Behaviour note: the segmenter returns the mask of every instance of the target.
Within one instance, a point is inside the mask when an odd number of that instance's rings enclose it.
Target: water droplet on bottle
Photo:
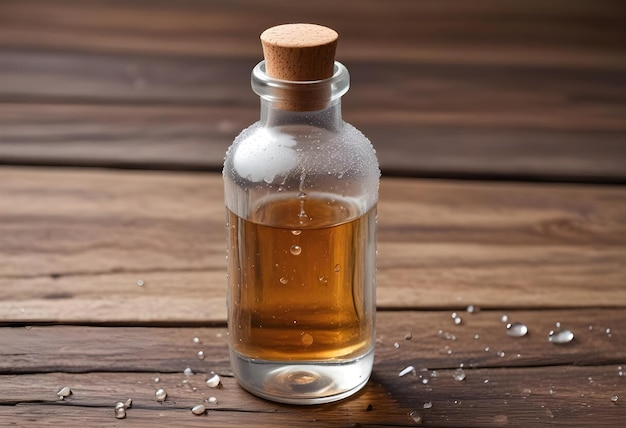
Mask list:
[[[611,398],[610,398],[613,403],[617,403],[618,399],[619,399],[618,395],[612,395]]]
[[[302,251],[302,248],[298,245],[293,245],[290,247],[290,251],[292,255],[300,255]]]
[[[514,337],[521,337],[525,336],[528,332],[528,329],[526,325],[522,323],[516,322],[514,323],[510,323],[506,325],[508,335]]]
[[[57,393],[57,396],[62,400],[66,397],[67,397],[73,394],[72,393],[71,388],[66,386],[66,387],[61,388]]]
[[[167,392],[163,389],[161,388],[156,390],[155,394],[157,401],[161,402],[165,401],[167,397]]]
[[[206,411],[206,409],[204,405],[200,404],[195,406],[191,409],[191,412],[195,415],[204,415]]]
[[[339,271],[340,273],[341,268],[342,267],[338,264],[337,263],[334,267],[334,271],[338,273]]]
[[[297,236],[301,234],[303,232],[300,230],[292,230],[291,233],[295,236]]]
[[[218,374],[213,374],[211,377],[206,380],[206,384],[208,387],[215,388],[219,386],[221,381],[221,380]]]
[[[453,372],[453,377],[456,381],[460,381],[458,382],[465,380],[466,376],[466,375],[463,369],[459,368]]]
[[[314,341],[313,337],[312,335],[308,333],[304,333],[301,338],[301,341],[303,345],[308,346],[312,345]]]
[[[183,373],[185,374],[183,375],[190,376],[194,375],[194,374],[193,370],[189,367],[188,367],[186,368],[185,368]]]
[[[198,351],[197,356],[198,359],[203,360],[204,360],[205,356],[205,355],[204,351]]]
[[[414,366],[410,365],[411,366],[408,366],[399,372],[398,376],[401,377],[405,376],[406,375],[415,371],[415,370]]]
[[[432,402],[427,402],[423,404],[423,408],[425,409],[429,409],[432,408]]]
[[[280,283],[284,285],[285,285],[289,282],[288,281],[285,277],[281,277],[279,280]]]
[[[574,338],[574,334],[570,330],[566,329],[557,332],[551,331],[548,337],[549,342],[557,344],[563,344],[571,342]]]

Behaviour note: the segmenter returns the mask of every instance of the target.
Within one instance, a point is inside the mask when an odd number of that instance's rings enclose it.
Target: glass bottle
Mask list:
[[[235,377],[244,388],[257,395],[274,401],[296,404],[311,404],[335,401],[353,394],[366,384],[372,371],[375,327],[375,295],[376,209],[380,171],[372,145],[362,133],[342,120],[340,100],[349,88],[349,73],[342,64],[334,61],[337,33],[325,27],[307,24],[290,24],[271,28],[262,34],[265,57],[252,71],[252,88],[261,98],[260,120],[242,132],[228,150],[223,170],[228,234],[228,317],[231,363]],[[327,71],[320,70],[321,57],[325,58]],[[310,49],[300,48],[308,43]]]

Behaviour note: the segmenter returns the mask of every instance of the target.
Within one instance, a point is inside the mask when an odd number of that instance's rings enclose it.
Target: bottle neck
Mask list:
[[[261,61],[252,71],[252,89],[261,97],[261,123],[265,126],[304,125],[310,125],[331,130],[339,130],[342,124],[341,111],[341,97],[349,90],[349,73],[344,65],[335,61],[333,76],[327,79],[312,81],[289,81],[273,78],[267,75],[265,69],[265,62]]]

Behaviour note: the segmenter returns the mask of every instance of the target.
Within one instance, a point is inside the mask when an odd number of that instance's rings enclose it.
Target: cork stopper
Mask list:
[[[335,54],[338,38],[337,32],[329,28],[313,24],[287,24],[273,27],[266,30],[260,35],[266,64],[266,73],[271,77],[291,81],[312,81],[325,79],[333,77]]]
[[[270,28],[263,32],[260,37],[262,43],[265,61],[265,73],[268,77],[287,81],[274,91],[276,107],[284,110],[297,111],[308,111],[321,110],[327,106],[331,95],[331,89],[329,84],[318,83],[334,76],[335,57],[338,35],[334,30],[323,26],[312,24],[286,24]],[[312,82],[305,85],[301,82]],[[299,82],[289,84],[288,82]]]

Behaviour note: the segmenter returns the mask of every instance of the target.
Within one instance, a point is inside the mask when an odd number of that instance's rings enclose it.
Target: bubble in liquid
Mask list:
[[[290,248],[290,253],[293,255],[300,255],[302,251],[302,248],[298,245],[292,245]]]
[[[312,345],[314,341],[312,334],[306,333],[302,335],[301,341],[303,345],[308,346]]]

